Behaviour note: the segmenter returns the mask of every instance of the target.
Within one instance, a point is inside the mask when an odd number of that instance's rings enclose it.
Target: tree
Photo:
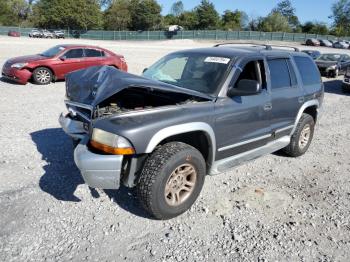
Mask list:
[[[7,25],[13,25],[11,26],[17,25],[17,26],[27,19],[29,12],[29,4],[24,0],[0,0],[0,24]]]
[[[243,28],[246,24],[247,16],[245,12],[237,10],[234,11],[226,10],[223,15],[221,20],[223,28],[227,30],[238,30]]]
[[[39,27],[50,28],[67,28],[83,30],[94,29],[94,28],[99,29],[102,21],[102,17],[99,4],[97,0],[40,0],[33,8],[33,13],[34,21],[35,25]]]
[[[179,17],[184,11],[184,6],[182,1],[178,1],[174,3],[171,8],[170,14],[171,14],[176,17]]]
[[[263,19],[260,26],[263,31],[270,32],[289,32],[291,31],[291,27],[289,25],[287,18],[282,15],[278,12],[273,12]]]
[[[350,31],[350,1],[348,0],[340,0],[338,1],[332,5],[332,16],[330,17],[334,19],[333,26],[333,30],[332,30],[336,35],[340,36],[349,35]]]
[[[192,30],[197,29],[197,27],[199,23],[197,13],[194,11],[186,11],[180,15],[178,20],[178,24],[188,30]]]
[[[311,21],[307,22],[303,25],[301,26],[304,33],[316,34],[320,34],[325,35],[329,33],[329,30],[326,24],[321,22],[309,22]]]
[[[161,27],[161,7],[156,0],[131,0],[130,2],[131,24],[131,30],[145,30],[156,29]]]
[[[298,17],[295,14],[296,9],[292,6],[292,4],[290,0],[281,0],[277,5],[272,11],[272,13],[279,13],[287,19],[290,26],[293,30],[298,29],[296,28],[300,26],[300,24]]]
[[[209,2],[209,0],[201,0],[201,3],[195,8],[195,12],[198,17],[198,20],[197,29],[216,29],[220,19],[218,12],[217,12],[213,3]]]
[[[104,19],[104,28],[108,30],[126,30],[130,27],[131,23],[131,14],[129,10],[130,6],[130,2],[127,0],[114,0],[105,12]]]

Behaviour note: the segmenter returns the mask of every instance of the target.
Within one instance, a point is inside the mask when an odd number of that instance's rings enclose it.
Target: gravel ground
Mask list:
[[[266,156],[236,168],[224,174],[207,178],[200,197],[190,211],[177,218],[167,221],[156,221],[149,217],[138,204],[134,191],[123,188],[118,191],[90,190],[83,182],[72,158],[72,148],[70,140],[60,128],[57,120],[60,112],[64,110],[64,82],[41,86],[31,85],[22,86],[0,81],[0,118],[0,261],[80,261],[84,260],[99,261],[272,261],[350,261],[350,117],[348,113],[350,96],[341,92],[341,78],[334,80],[324,79],[326,92],[323,116],[317,127],[314,139],[309,151],[302,157],[294,159],[275,154]],[[96,44],[125,55],[132,73],[140,73],[143,69],[168,52],[185,48],[213,45],[208,42],[179,41],[167,42],[117,42],[31,39],[17,39],[2,37],[0,41],[0,67],[9,57],[37,53],[57,43],[67,42]]]

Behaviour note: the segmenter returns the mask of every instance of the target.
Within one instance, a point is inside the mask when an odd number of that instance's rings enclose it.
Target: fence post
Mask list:
[[[304,37],[304,43],[306,40],[307,34],[305,32]]]
[[[285,37],[285,32],[283,32],[282,37],[282,41],[284,41]]]
[[[239,41],[240,39],[240,31],[238,29],[237,38]]]

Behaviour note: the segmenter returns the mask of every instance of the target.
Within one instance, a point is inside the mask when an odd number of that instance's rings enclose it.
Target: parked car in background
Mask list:
[[[315,50],[303,50],[301,51],[307,54],[313,58],[315,61],[320,55],[321,57],[321,53],[319,51]]]
[[[8,30],[8,36],[15,37],[20,37],[21,36],[20,32],[14,30],[10,30],[9,32]]]
[[[38,29],[32,29],[30,33],[29,32],[29,37],[34,38],[42,38],[43,35],[42,34]]]
[[[343,49],[347,49],[349,48],[349,44],[345,43],[347,42],[342,41],[338,41],[334,43],[333,46],[335,48]]]
[[[342,90],[345,92],[350,92],[350,66],[348,66],[345,72],[345,73],[342,85]]]
[[[60,38],[64,39],[65,37],[65,35],[63,31],[59,30],[57,30],[53,31],[53,33],[55,38]]]
[[[56,80],[60,80],[64,79],[67,73],[92,66],[103,65],[107,65],[112,66],[120,70],[127,71],[127,65],[123,56],[122,55],[118,55],[110,51],[96,46],[80,45],[57,45],[40,54],[13,58],[5,62],[2,71],[2,76],[13,80],[22,84],[26,84],[31,78],[35,84],[44,85]]]
[[[41,33],[42,33],[42,37],[45,38],[53,38],[54,36],[55,35],[51,32],[47,30],[42,30]]]
[[[307,39],[305,43],[306,45],[311,46],[320,46],[320,42],[316,39],[310,38],[312,39]]]
[[[331,47],[334,45],[328,40],[322,39],[320,39],[319,42],[320,42],[320,46]]]
[[[350,66],[350,56],[346,54],[341,54],[329,53],[327,54],[323,54],[318,58],[315,61],[321,74],[322,75],[328,77],[336,77],[341,74],[344,74],[348,66]]]

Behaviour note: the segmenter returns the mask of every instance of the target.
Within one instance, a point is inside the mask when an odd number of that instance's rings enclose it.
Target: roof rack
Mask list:
[[[284,45],[277,45],[265,44],[249,43],[236,43],[228,42],[226,43],[220,43],[213,46],[215,47],[219,47],[225,45],[248,45],[248,44],[253,46],[254,47],[260,46],[265,47],[266,50],[273,50],[273,47],[289,48],[294,50],[295,52],[299,52],[300,50],[298,48],[290,46]]]

